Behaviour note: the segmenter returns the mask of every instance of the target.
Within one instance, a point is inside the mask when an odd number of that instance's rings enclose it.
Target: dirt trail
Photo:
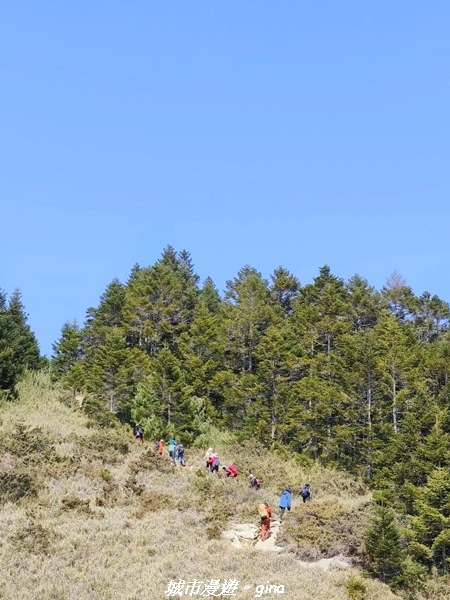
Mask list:
[[[263,541],[259,537],[254,547],[259,550],[266,551],[280,552],[283,548],[276,545],[276,541],[281,524],[279,520],[273,518],[271,521],[270,533],[269,538]]]
[[[284,549],[276,543],[281,524],[278,519],[272,519],[269,539],[262,541],[259,536],[259,527],[253,524],[237,524],[231,525],[229,530],[223,532],[223,537],[230,540],[232,545],[236,548],[251,547],[264,552],[280,552]],[[311,569],[318,568],[324,571],[339,569],[346,569],[351,568],[351,560],[341,554],[334,557],[321,559],[312,562],[298,561],[299,566],[306,569]]]

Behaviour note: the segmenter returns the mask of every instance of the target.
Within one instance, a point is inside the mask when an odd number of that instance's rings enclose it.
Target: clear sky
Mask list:
[[[18,287],[43,353],[50,355],[63,323],[76,318],[82,325],[86,308],[98,305],[101,294],[114,276],[125,282],[134,263],[153,265],[168,244],[189,251],[201,280],[211,275],[220,292],[246,263],[256,268],[267,278],[281,264],[305,283],[311,282],[323,264],[329,264],[334,274],[347,279],[357,272],[379,290],[395,269],[419,295],[426,290],[450,302],[449,264],[450,182],[450,1],[380,0],[373,2],[324,0],[192,1],[111,0],[60,2],[53,0],[15,0],[0,7],[0,287],[9,294]]]

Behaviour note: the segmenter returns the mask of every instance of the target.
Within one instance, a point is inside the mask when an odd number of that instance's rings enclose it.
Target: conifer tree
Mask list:
[[[383,298],[387,301],[390,314],[396,318],[400,322],[405,322],[413,320],[417,309],[417,300],[412,290],[407,284],[406,279],[395,270],[387,279],[381,291]]]
[[[193,319],[188,330],[180,335],[179,342],[180,366],[182,370],[186,386],[189,386],[191,395],[196,398],[202,404],[204,417],[219,418],[219,413],[214,408],[219,408],[220,400],[214,395],[211,385],[212,380],[221,367],[223,355],[223,336],[219,324],[219,316],[220,298],[216,289],[211,280],[207,279],[199,294]]]
[[[428,343],[433,340],[437,339],[440,333],[448,328],[450,316],[450,308],[449,304],[443,301],[436,295],[432,296],[429,292],[425,292],[418,298],[416,316],[414,323],[417,334],[418,340],[422,342]]]
[[[257,396],[248,411],[243,427],[247,429],[249,434],[255,435],[262,441],[267,443],[287,441],[284,431],[283,424],[289,411],[290,401],[290,364],[294,361],[290,353],[291,343],[289,336],[289,331],[282,322],[275,322],[265,331],[255,352],[258,368],[255,391]]]
[[[395,522],[395,518],[392,512],[384,506],[377,506],[375,517],[371,526],[366,533],[365,546],[366,544],[366,563],[369,573],[394,587],[401,582],[404,563],[404,552],[402,548],[399,530]]]
[[[39,347],[35,336],[27,323],[27,316],[21,298],[20,292],[15,290],[7,303],[6,294],[0,290],[0,391],[6,396],[15,395],[15,386],[22,373],[27,369],[38,369],[45,363],[40,356]]]
[[[346,284],[348,295],[348,300],[350,307],[352,323],[352,330],[356,332],[374,327],[378,321],[383,307],[383,303],[380,296],[373,287],[368,284],[367,280],[355,274]]]
[[[272,284],[270,287],[270,294],[273,302],[282,309],[284,316],[287,316],[292,313],[293,308],[292,304],[295,298],[298,294],[301,286],[299,280],[286,269],[280,266],[274,272],[271,276]]]
[[[195,416],[189,393],[190,389],[186,387],[179,361],[167,348],[163,348],[151,362],[150,367],[150,372],[140,384],[133,401],[133,414],[137,420],[145,422],[145,419],[152,419],[153,423],[161,426],[165,432],[172,434],[188,431]]]
[[[101,345],[106,342],[106,336],[109,328],[123,327],[123,315],[125,300],[125,288],[115,277],[101,296],[98,308],[89,308],[86,312],[86,318],[84,331],[85,343],[92,347]]]
[[[156,355],[164,346],[177,353],[178,339],[181,334],[188,329],[193,317],[198,291],[197,282],[198,278],[192,271],[192,266],[189,258],[184,252],[180,260],[173,248],[169,247],[163,253],[162,258],[151,267],[139,269],[130,280],[126,288],[124,312],[124,326],[129,344],[139,348],[152,356]]]
[[[430,475],[426,484],[417,495],[415,506],[415,515],[412,520],[412,524],[418,542],[428,547],[431,551],[434,563],[441,572],[447,573],[449,569],[450,547],[450,476],[448,468],[438,467]]]
[[[129,419],[131,402],[139,380],[145,376],[147,368],[145,356],[138,350],[127,347],[122,331],[118,328],[107,328],[105,336],[105,343],[90,350],[86,367],[86,389],[102,401],[104,409],[124,419]]]
[[[52,345],[53,350],[52,361],[52,373],[55,380],[67,374],[75,363],[84,359],[83,336],[83,332],[76,320],[71,322],[68,321],[63,324],[59,340]]]
[[[389,436],[390,431],[386,426],[386,419],[382,409],[383,398],[382,391],[382,378],[383,374],[380,369],[380,359],[382,351],[374,329],[370,328],[359,329],[355,332],[345,335],[342,339],[340,354],[342,358],[342,381],[346,396],[350,399],[351,406],[346,415],[346,423],[351,432],[353,447],[343,447],[343,453],[349,458],[345,458],[346,467],[356,471],[371,480],[373,473],[373,454]]]
[[[401,325],[394,316],[390,316],[382,318],[375,328],[377,339],[381,349],[379,369],[384,375],[383,381],[385,401],[384,415],[386,414],[390,403],[391,419],[394,435],[399,432],[401,417],[407,407],[405,400],[407,395],[408,375],[416,357],[415,341],[411,329]]]
[[[51,372],[53,381],[62,380],[64,384],[72,390],[74,395],[83,391],[85,387],[86,378],[84,361],[85,357],[84,344],[84,333],[76,321],[64,323],[59,340],[52,345],[53,351],[51,366]]]
[[[223,321],[230,351],[228,354],[230,367],[237,372],[247,371],[251,373],[255,372],[256,368],[255,350],[264,332],[270,324],[273,318],[273,312],[269,305],[270,295],[267,282],[263,280],[260,273],[250,266],[246,266],[239,271],[238,276],[226,283],[226,289]]]

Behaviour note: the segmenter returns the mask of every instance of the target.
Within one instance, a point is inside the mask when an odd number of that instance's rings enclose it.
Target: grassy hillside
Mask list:
[[[291,457],[275,456],[249,443],[237,445],[225,435],[211,432],[186,451],[187,467],[173,468],[166,456],[154,455],[152,440],[136,444],[128,427],[99,428],[51,386],[45,374],[28,376],[19,387],[20,400],[1,405],[0,421],[0,563],[0,597],[5,599],[42,600],[158,600],[169,596],[165,595],[170,581],[240,580],[234,598],[241,600],[257,597],[311,600],[386,599],[395,597],[384,584],[363,578],[357,566],[363,532],[371,515],[370,496],[362,486],[343,473],[303,467]],[[252,546],[236,548],[220,534],[233,523],[258,523],[257,504],[265,500],[276,510],[281,491],[289,484],[295,493],[293,507],[283,524],[276,543],[284,548],[281,553],[263,552]],[[209,444],[215,445],[223,464],[233,460],[244,474],[235,480],[205,474],[201,457]],[[319,568],[308,568],[302,563],[341,554],[353,559],[353,569],[324,571]],[[311,504],[303,504],[297,497],[300,486],[308,479],[315,495]],[[245,474],[250,468],[263,478],[263,488],[257,492],[249,488]],[[270,584],[284,585],[284,593],[264,592],[258,586]],[[205,597],[193,592],[182,597]]]

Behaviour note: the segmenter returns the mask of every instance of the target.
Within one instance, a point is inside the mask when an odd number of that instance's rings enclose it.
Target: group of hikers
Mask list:
[[[209,447],[203,459],[205,463],[206,469],[208,473],[219,473],[220,461],[219,457],[212,447]],[[237,468],[234,464],[230,464],[226,466],[222,466],[222,469],[225,473],[226,477],[230,477],[233,478],[238,476],[239,472]]]
[[[168,448],[168,456],[169,458],[175,466],[179,464],[185,468],[186,464],[184,453],[184,446],[180,441],[178,442],[173,438],[169,441]],[[162,438],[155,443],[154,450],[162,456],[164,452],[164,442]]]
[[[259,512],[261,519],[260,528],[260,536],[262,541],[266,540],[270,535],[270,530],[272,515],[272,509],[266,502],[259,505]],[[278,505],[280,510],[280,523],[282,522],[284,514],[286,510],[291,511],[291,501],[292,491],[290,487],[286,487],[280,497]],[[311,492],[311,487],[309,483],[306,483],[300,491],[299,496],[303,498],[303,503],[311,501],[312,497]]]
[[[270,526],[273,513],[271,508],[267,502],[259,504],[260,524],[260,536],[263,541],[267,539],[270,535]],[[186,464],[183,444],[173,438],[169,441],[168,448],[168,455],[174,465],[180,464],[183,468]],[[220,461],[219,457],[212,447],[209,447],[203,459],[208,473],[219,473]],[[292,491],[289,485],[281,494],[278,505],[280,510],[280,523],[282,522],[284,514],[286,510],[291,511],[291,501]],[[303,500],[304,503],[312,500],[310,483],[306,483],[300,491],[299,495]],[[238,476],[239,472],[237,467],[233,464],[221,467],[227,477],[234,478]],[[259,490],[263,480],[250,472],[248,476],[251,488]],[[143,442],[143,429],[137,422],[134,427],[134,435],[137,441]],[[162,456],[164,452],[164,441],[161,439],[155,443],[154,450]]]
[[[183,444],[179,441],[178,443],[173,437],[169,442],[168,447],[168,456],[176,466],[179,462],[179,464],[184,467],[186,463],[184,455],[184,448]],[[136,423],[133,429],[134,436],[137,441],[143,443],[143,429],[139,423]],[[162,455],[164,451],[164,440],[160,439],[155,443],[154,450]]]

